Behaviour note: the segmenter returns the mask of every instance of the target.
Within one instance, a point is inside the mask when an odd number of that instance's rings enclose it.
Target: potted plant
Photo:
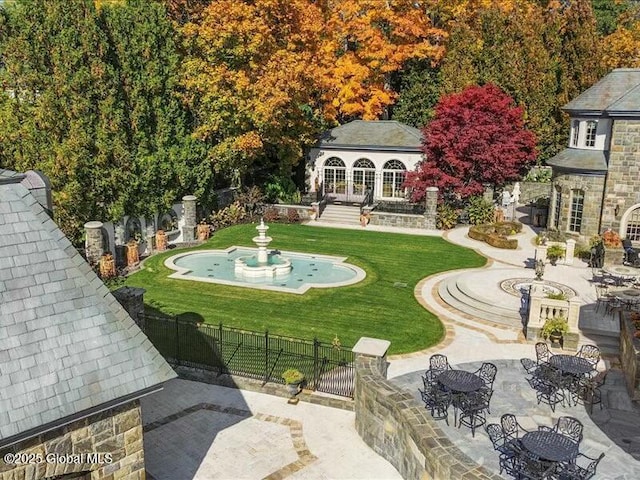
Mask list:
[[[565,252],[565,250],[562,246],[558,245],[552,245],[548,248],[547,253],[547,258],[549,258],[551,265],[556,265],[558,259],[564,256]]]
[[[281,376],[285,382],[289,392],[292,397],[298,393],[300,389],[300,385],[304,379],[304,374],[298,370],[294,368],[289,368],[283,372]]]
[[[560,346],[564,334],[568,333],[569,329],[567,321],[562,315],[558,317],[554,317],[547,320],[540,331],[541,336],[545,339],[549,339],[554,346]]]

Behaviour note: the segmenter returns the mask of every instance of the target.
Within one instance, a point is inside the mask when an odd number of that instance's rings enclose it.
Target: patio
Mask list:
[[[605,456],[598,466],[597,478],[608,479],[631,479],[640,478],[640,418],[640,411],[632,405],[626,392],[621,372],[616,370],[610,370],[602,390],[603,394],[602,409],[596,404],[591,415],[582,405],[574,406],[557,405],[554,413],[547,404],[537,404],[535,392],[525,380],[526,373],[518,359],[489,360],[498,367],[491,404],[491,414],[487,414],[487,423],[500,423],[500,417],[506,413],[514,413],[521,425],[528,430],[535,430],[540,426],[552,426],[560,416],[573,416],[584,424],[584,439],[580,445],[580,451],[591,457],[597,457],[604,451]],[[479,464],[498,474],[499,470],[499,458],[483,428],[476,429],[474,438],[470,429],[465,427],[455,428],[452,421],[448,427],[443,420],[438,423],[450,440],[463,452]],[[391,382],[413,393],[418,402],[423,403],[418,388],[422,388],[424,371],[416,371],[393,378]],[[481,366],[482,361],[452,365],[452,368],[473,372]],[[534,348],[531,344],[529,357],[535,359]]]

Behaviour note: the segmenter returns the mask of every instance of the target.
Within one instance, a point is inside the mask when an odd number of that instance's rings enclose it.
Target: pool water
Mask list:
[[[291,260],[292,268],[290,274],[274,277],[266,277],[253,278],[235,274],[235,261],[238,257],[257,256],[257,249],[233,247],[226,250],[209,250],[175,255],[165,260],[165,266],[177,271],[169,276],[173,278],[186,279],[214,283],[295,293],[304,293],[310,288],[326,288],[350,285],[358,282],[365,278],[365,272],[358,267],[345,263],[346,258],[293,252],[279,252],[280,256]]]

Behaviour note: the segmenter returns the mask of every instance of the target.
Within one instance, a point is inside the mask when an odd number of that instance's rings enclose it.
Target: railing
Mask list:
[[[170,364],[211,370],[221,374],[225,373],[252,378],[263,381],[263,385],[268,382],[285,383],[281,377],[282,372],[289,368],[296,368],[305,374],[306,388],[342,396],[353,397],[354,373],[354,355],[350,347],[322,343],[316,339],[312,341],[273,335],[268,332],[247,331],[230,327],[181,321],[171,317],[166,318],[144,315],[144,333]]]

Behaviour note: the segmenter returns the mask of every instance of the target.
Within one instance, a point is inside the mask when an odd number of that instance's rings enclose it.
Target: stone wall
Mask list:
[[[266,208],[274,208],[282,218],[287,218],[288,212],[291,209],[296,210],[299,216],[301,221],[306,221],[311,219],[311,206],[305,205],[297,205],[275,204],[266,206]]]
[[[549,208],[548,223],[549,228],[555,226],[554,220],[556,200],[555,189],[560,188],[562,192],[560,219],[558,226],[559,231],[569,232],[569,219],[572,197],[572,190],[584,190],[584,200],[582,222],[580,234],[585,239],[598,234],[600,230],[600,219],[602,199],[605,179],[604,175],[589,175],[567,174],[559,173],[554,176],[551,200]]]
[[[135,401],[72,423],[0,451],[0,480],[37,480],[74,473],[85,473],[87,479],[96,480],[142,480],[145,474],[143,444],[143,435],[139,402]],[[2,460],[8,453],[16,455],[25,461],[31,460],[25,464],[7,464]]]
[[[621,321],[620,346],[620,353],[622,368],[624,373],[625,381],[630,398],[635,401],[640,400],[640,339],[634,337],[635,327],[633,323],[630,319],[630,312],[622,312]]]
[[[400,473],[404,479],[432,479],[437,480],[464,479],[468,480],[481,479],[500,479],[500,476],[475,463],[449,440],[424,407],[414,398],[413,394],[402,389],[386,379],[386,363],[383,358],[363,355],[358,355],[356,361],[355,384],[355,400],[356,428],[360,436],[373,450],[391,463]]]
[[[632,206],[640,203],[640,120],[616,120],[613,122],[608,171],[605,189],[602,217],[602,229],[611,228],[619,233],[623,239],[626,232],[620,232],[622,214]],[[618,206],[618,215],[614,212]]]
[[[370,225],[377,225],[410,228],[425,229],[429,228],[431,224],[427,221],[427,217],[425,215],[403,214],[397,214],[384,212],[380,212],[373,210],[370,215]]]
[[[520,182],[520,191],[519,204],[525,205],[535,201],[540,198],[550,198],[551,194],[551,183],[533,182]],[[509,190],[513,190],[512,186]]]

